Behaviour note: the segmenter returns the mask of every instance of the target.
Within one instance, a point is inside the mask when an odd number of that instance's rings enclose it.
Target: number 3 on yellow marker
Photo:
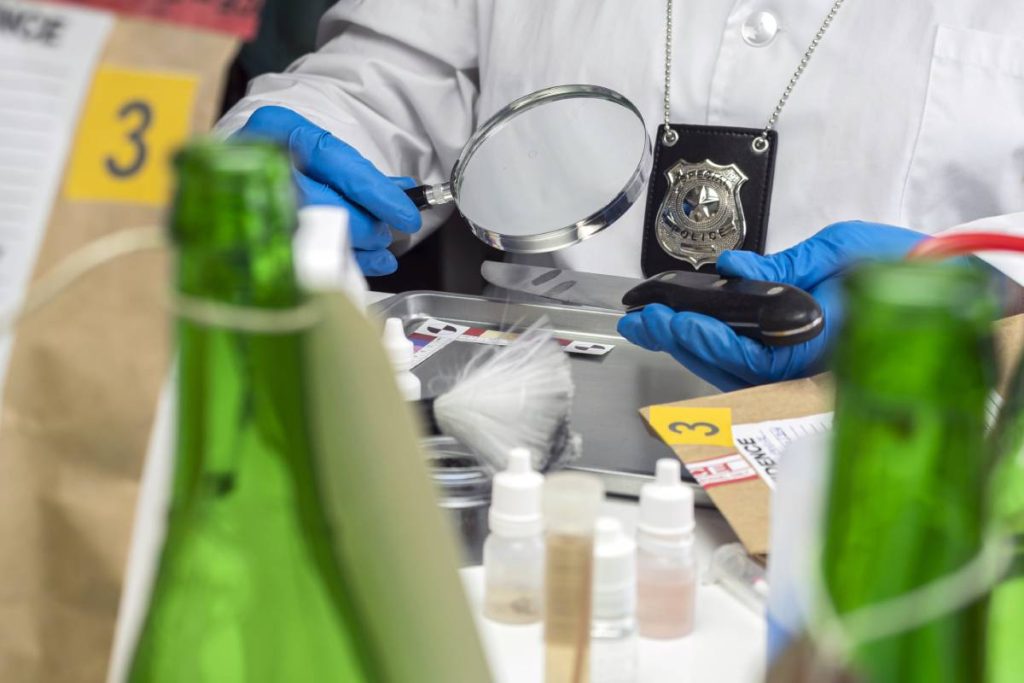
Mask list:
[[[664,442],[671,446],[680,445],[712,445],[729,446],[733,445],[731,429],[732,419],[731,408],[663,406],[651,406],[648,422]]]
[[[131,70],[105,66],[97,71],[79,126],[65,186],[65,194],[69,199],[126,202],[161,206],[169,200],[171,189],[170,156],[188,138],[197,80],[187,75]]]

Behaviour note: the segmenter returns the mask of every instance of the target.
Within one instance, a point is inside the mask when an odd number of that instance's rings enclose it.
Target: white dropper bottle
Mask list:
[[[638,590],[637,621],[639,634],[644,638],[665,639],[687,636],[693,629],[696,592],[696,564],[694,552],[694,514],[692,490],[681,482],[680,462],[672,457],[657,461],[655,481],[641,487],[639,520],[637,527],[637,586]]]
[[[635,630],[636,584],[636,546],[633,540],[626,534],[620,521],[612,517],[599,517],[595,526],[592,626],[592,636],[596,638],[629,636]]]
[[[418,377],[411,371],[415,349],[413,342],[406,337],[403,324],[401,318],[390,318],[386,320],[382,342],[394,367],[396,373],[395,378],[403,397],[408,401],[416,401],[421,399],[421,383]]]
[[[494,476],[489,517],[490,534],[484,543],[483,554],[485,581],[484,615],[494,621],[510,624],[527,624],[539,621],[542,615],[543,596],[544,550],[542,507],[543,476],[532,469],[530,450],[516,447],[509,452],[507,469]]]
[[[595,526],[591,639],[591,683],[621,683],[637,680],[637,650],[635,612],[636,608],[636,545],[619,520],[613,517],[599,517]]]

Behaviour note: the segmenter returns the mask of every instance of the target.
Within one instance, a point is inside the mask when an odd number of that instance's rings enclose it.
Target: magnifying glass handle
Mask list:
[[[451,190],[451,185],[448,181],[437,185],[421,185],[405,190],[406,195],[414,202],[418,209],[422,210],[444,205],[448,204],[454,201],[454,196]]]

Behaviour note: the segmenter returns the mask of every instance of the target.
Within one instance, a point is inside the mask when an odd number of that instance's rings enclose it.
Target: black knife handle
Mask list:
[[[621,302],[630,311],[639,309],[648,304],[659,303],[679,312],[687,311],[705,314],[726,323],[738,334],[749,337],[769,346],[785,346],[798,344],[815,338],[824,328],[823,312],[816,300],[803,290],[785,284],[736,278],[720,278],[714,275],[677,271],[667,271],[648,279],[627,292]]]

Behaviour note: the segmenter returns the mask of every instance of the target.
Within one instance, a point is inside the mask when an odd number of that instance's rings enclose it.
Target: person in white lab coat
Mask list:
[[[838,273],[858,258],[901,255],[920,238],[920,234],[960,227],[1024,231],[1024,5],[1018,0],[846,0],[775,125],[780,137],[766,250],[771,257],[734,253],[719,260],[720,273],[792,282],[814,293],[826,310],[827,333],[806,345],[771,350],[736,335],[715,320],[653,306],[625,318],[620,328],[630,340],[652,349],[667,351],[700,375],[726,388],[795,377],[816,370],[838,320],[835,280]],[[294,153],[304,202],[344,204],[352,214],[352,238],[360,264],[368,274],[384,274],[397,268],[395,256],[444,220],[437,210],[421,217],[399,188],[411,177],[428,184],[444,181],[474,128],[513,99],[541,88],[566,83],[592,83],[617,90],[637,105],[652,128],[661,120],[666,0],[343,0],[327,12],[320,26],[319,50],[297,61],[286,73],[261,76],[220,124],[221,131],[239,130],[288,143]],[[762,127],[834,0],[714,1],[675,0],[671,116],[672,122]],[[643,202],[638,202],[612,227],[582,243],[545,257],[547,262],[570,269],[639,277]],[[1024,281],[1024,268],[1007,258],[989,260],[1016,280]]]

